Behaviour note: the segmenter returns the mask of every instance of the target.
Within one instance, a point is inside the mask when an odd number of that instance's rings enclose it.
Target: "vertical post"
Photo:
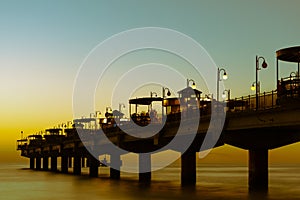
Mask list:
[[[184,153],[183,153],[181,157],[181,185],[184,186],[192,185],[192,186],[196,184],[196,156],[194,151],[188,151]]]
[[[299,70],[300,66],[299,65],[299,60],[298,62],[298,66],[297,79],[299,79]]]
[[[265,93],[264,91],[264,93],[264,110],[266,106]]]
[[[242,95],[242,111],[244,111],[244,100]],[[246,106],[245,105],[245,107],[246,107]]]
[[[90,156],[88,157],[89,169],[89,176],[92,177],[98,177],[99,162],[100,161],[92,156]]]
[[[163,98],[162,103],[162,123],[164,120],[164,108],[163,104],[164,104],[165,93],[165,89],[166,88],[162,87],[162,100]],[[188,85],[188,83],[186,84]],[[189,86],[187,86],[187,87],[188,87]]]
[[[139,155],[139,182],[142,182],[147,183],[151,182],[151,155],[150,153],[144,154],[146,153]]]
[[[36,158],[36,170],[41,170],[41,157],[38,155]]]
[[[277,83],[276,88],[278,92],[278,85],[279,77],[279,73],[278,60],[278,56],[276,59],[276,85]]]
[[[249,152],[248,174],[248,181],[249,189],[252,190],[268,190],[268,149],[250,149]]]
[[[85,159],[84,155],[81,159],[81,165],[84,169],[85,165]]]
[[[272,90],[272,109],[274,106],[274,102],[273,104],[274,100],[274,95],[273,97],[274,93],[274,90]]]
[[[220,75],[220,70],[221,69],[217,68],[217,104],[219,101],[219,89]]]
[[[73,170],[73,174],[78,175],[82,174],[81,173],[81,156],[75,153],[74,157]]]
[[[90,167],[90,160],[89,162],[90,158],[88,157],[87,156],[86,163],[86,167]]]
[[[71,168],[72,168],[72,156],[68,157],[68,167]]]
[[[111,156],[110,163],[112,167],[113,165],[113,169],[111,166],[110,169],[110,178],[115,179],[120,179],[120,168],[121,164],[120,155],[116,155],[112,154]]]
[[[135,112],[137,115],[137,103],[135,106]]]
[[[64,174],[68,173],[68,156],[66,155],[62,155],[61,158],[61,169],[62,173],[66,173]]]
[[[48,156],[44,156],[43,159],[43,169],[44,171],[48,171],[49,169],[49,157]]]
[[[259,106],[259,102],[258,97],[259,99],[258,94],[258,71],[259,65],[258,67],[258,62],[259,60],[257,55],[256,58],[256,83],[255,81],[256,85],[256,112],[258,110]]]
[[[30,157],[30,169],[34,169],[35,165],[35,158],[34,157]]]
[[[57,156],[56,155],[52,155],[51,158],[51,171],[55,171],[53,172],[57,171]]]

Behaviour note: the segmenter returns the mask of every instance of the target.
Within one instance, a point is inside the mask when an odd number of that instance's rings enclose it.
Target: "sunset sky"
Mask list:
[[[275,89],[275,51],[285,47],[300,45],[299,7],[300,2],[296,0],[284,1],[275,0],[261,1],[257,0],[251,1],[230,0],[226,1],[215,0],[209,1],[187,1],[167,0],[141,1],[137,0],[119,1],[20,1],[0,1],[0,89],[1,93],[0,104],[1,111],[0,142],[0,162],[8,162],[23,161],[16,150],[16,139],[19,139],[21,130],[26,134],[35,133],[45,129],[71,120],[73,116],[72,109],[72,95],[75,79],[80,66],[91,50],[102,41],[115,34],[130,29],[142,27],[160,27],[172,29],[183,33],[191,37],[204,47],[218,66],[226,68],[230,78],[224,82],[226,88],[230,88],[232,98],[254,93],[249,89],[255,78],[255,55],[264,56],[269,65],[267,69],[260,71],[259,76],[261,83],[261,91],[270,91]],[[206,160],[212,162],[227,162],[246,161],[247,152],[229,147],[222,147],[215,150]],[[271,160],[275,163],[286,162],[299,163],[300,159],[295,159],[295,155],[300,151],[300,143],[271,152]],[[297,70],[296,65],[281,63],[280,77],[287,77],[293,71]],[[186,87],[184,80],[181,87]],[[103,112],[103,105],[98,109]],[[236,155],[234,160],[232,155]]]

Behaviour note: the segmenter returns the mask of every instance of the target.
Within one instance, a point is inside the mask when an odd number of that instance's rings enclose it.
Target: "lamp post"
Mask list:
[[[101,112],[99,111],[95,111],[95,128],[97,131],[98,127],[98,121],[97,120],[99,115],[101,115]]]
[[[251,90],[254,91],[256,90],[256,84],[257,86],[258,89],[257,89],[260,94],[260,82],[257,82],[257,85],[256,82],[253,82],[251,86]]]
[[[90,129],[92,129],[92,118],[94,118],[94,124],[95,122],[94,126],[96,123],[96,114],[94,113],[90,113],[90,120],[89,125],[90,123]],[[96,130],[96,125],[95,128]]]
[[[162,93],[163,99],[167,96],[165,95],[170,96],[171,94],[171,93],[169,89],[170,88],[164,87],[162,89]],[[166,95],[166,91],[167,89],[167,93]]]
[[[291,72],[290,75],[290,80],[292,80],[293,74],[296,78],[298,76],[296,72]]]
[[[226,95],[226,91],[227,93],[227,100],[230,101],[230,89],[225,89],[222,94],[222,97],[225,101]]]
[[[106,108],[106,112],[111,111],[112,111],[112,108],[108,106]]]
[[[157,97],[157,93],[156,92],[152,92],[151,90],[150,95],[151,99],[153,96],[154,94],[156,98]]]
[[[122,108],[125,108],[125,104],[123,103],[119,103],[119,112],[122,113]]]
[[[256,93],[256,110],[258,110],[259,106],[259,96],[260,88],[260,84],[258,80],[258,71],[262,69],[260,68],[259,67],[259,60],[261,59],[263,60],[262,67],[263,68],[267,68],[267,63],[265,62],[265,58],[261,56],[256,56],[256,79],[255,83],[256,89],[255,87]]]
[[[220,69],[219,67],[217,70],[217,102],[219,102],[219,82],[223,80],[227,80],[228,78],[228,76],[225,69],[223,68]],[[222,71],[223,73],[222,80],[220,76],[221,74]]]
[[[194,80],[192,79],[187,79],[187,87],[189,87],[189,83],[192,82],[192,86],[191,86],[194,90],[196,87],[196,85]]]
[[[207,101],[212,101],[213,99],[213,94],[205,94],[205,96],[204,100]]]
[[[169,89],[170,88],[164,87],[162,87],[162,99],[163,97],[162,102],[162,120],[164,117],[164,105],[163,107],[164,103],[164,98],[167,96],[165,95],[170,96],[171,94],[171,93]],[[166,95],[166,91],[167,89],[167,93]]]

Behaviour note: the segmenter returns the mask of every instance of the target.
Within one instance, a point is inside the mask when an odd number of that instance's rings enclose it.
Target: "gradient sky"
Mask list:
[[[120,1],[23,1],[0,1],[0,89],[1,93],[0,104],[1,111],[0,142],[0,162],[20,160],[18,154],[15,150],[15,140],[19,138],[21,129],[27,134],[38,132],[44,129],[72,119],[72,96],[73,86],[77,72],[84,59],[95,46],[112,35],[133,28],[153,26],[173,29],[192,37],[206,49],[218,66],[225,66],[230,78],[225,82],[225,87],[231,89],[233,97],[251,94],[250,87],[255,78],[255,55],[264,56],[269,64],[268,69],[260,71],[260,80],[262,84],[262,91],[269,91],[275,88],[275,51],[285,47],[300,45],[299,7],[300,2],[296,0],[284,1],[275,0],[263,1],[256,0],[252,1],[231,0],[225,1],[190,1],[162,0],[142,1],[136,0]],[[277,162],[300,162],[292,160],[293,156],[300,150],[300,144],[276,150],[278,157],[273,153],[272,159]],[[218,152],[234,153],[244,158],[245,151],[242,152],[234,148],[222,147],[213,152]],[[296,66],[282,63],[281,76],[288,76],[290,72],[296,70]],[[221,161],[223,156],[218,156]]]

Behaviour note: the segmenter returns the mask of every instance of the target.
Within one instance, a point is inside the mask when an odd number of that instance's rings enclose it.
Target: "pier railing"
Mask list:
[[[241,97],[228,100],[226,102],[227,111],[230,112],[241,112],[245,111],[256,110],[256,95],[249,95],[247,96],[243,96]],[[277,91],[273,90],[273,91],[261,93],[258,96],[258,110],[262,110],[274,108],[274,107],[278,106],[277,95]]]

